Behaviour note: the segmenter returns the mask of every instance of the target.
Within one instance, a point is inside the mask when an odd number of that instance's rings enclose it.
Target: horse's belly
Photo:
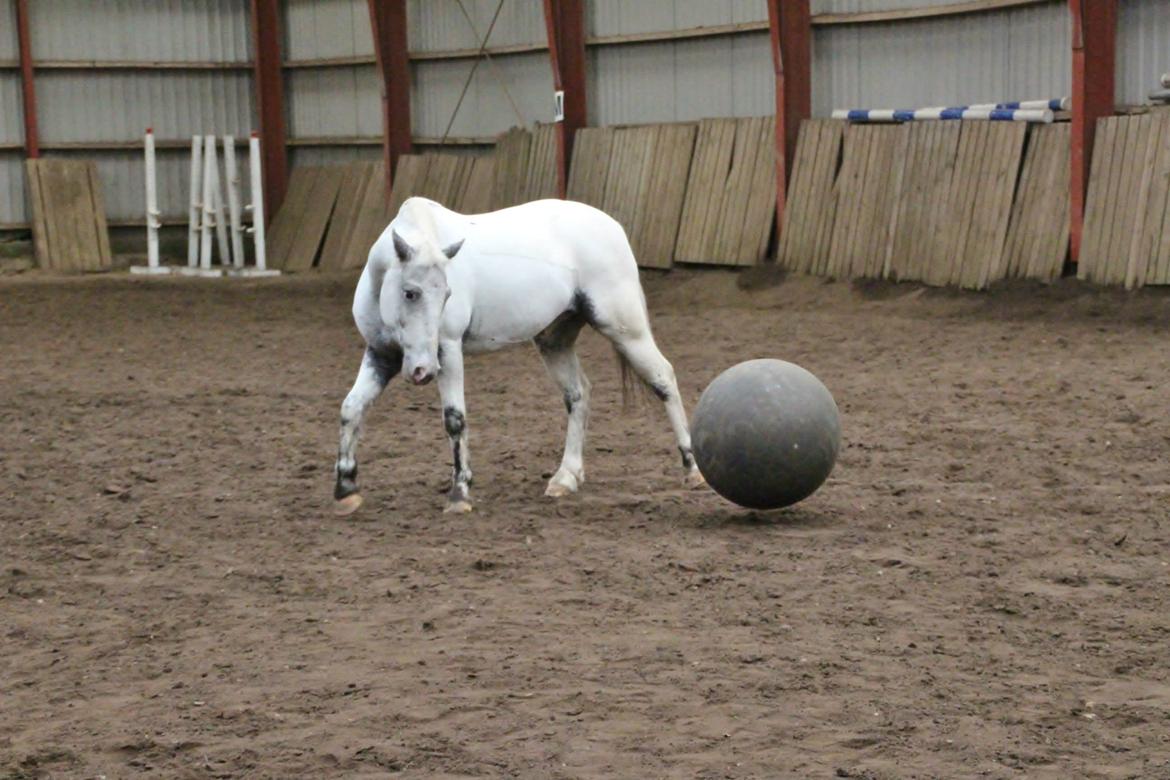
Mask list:
[[[470,325],[464,339],[465,347],[471,351],[486,351],[531,340],[559,316],[572,307],[576,285],[572,270],[541,261],[519,257],[478,258],[474,284],[475,298]]]

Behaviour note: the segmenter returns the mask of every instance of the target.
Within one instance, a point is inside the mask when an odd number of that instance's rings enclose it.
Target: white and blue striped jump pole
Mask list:
[[[974,104],[964,107],[972,109],[1021,109],[1025,110],[1040,109],[1048,109],[1054,112],[1059,111],[1068,111],[1071,107],[1071,100],[1067,97],[1044,100],[1019,101],[991,104]]]
[[[1050,109],[987,109],[956,107],[910,110],[888,109],[839,109],[832,112],[832,119],[843,119],[853,122],[898,122],[946,120],[1019,121],[1041,123],[1052,123],[1054,116]]]
[[[1059,99],[946,107],[935,107],[916,109],[837,109],[832,112],[832,118],[860,122],[873,121],[896,122],[940,120],[1024,121],[1028,122],[1051,123],[1054,117],[1053,111],[1068,109],[1069,101],[1067,97]]]

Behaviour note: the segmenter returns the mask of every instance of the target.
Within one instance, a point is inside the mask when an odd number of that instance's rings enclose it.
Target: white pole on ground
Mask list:
[[[215,149],[214,142],[214,136],[208,134],[204,139],[202,203],[202,214],[199,267],[204,273],[209,272],[211,268],[212,242],[211,228],[214,223],[214,177],[215,173],[214,162]]]
[[[159,264],[159,246],[158,235],[160,215],[158,209],[157,200],[154,134],[152,128],[147,128],[144,139],[145,155],[146,186],[148,266],[153,269],[158,268]]]
[[[266,269],[265,216],[260,149],[260,140],[257,133],[252,132],[249,144],[250,186],[252,221],[252,229],[254,240],[254,249],[256,268],[262,271]]]
[[[215,138],[213,134],[210,147],[212,159],[213,191],[214,226],[217,240],[219,261],[221,266],[230,267],[232,263],[225,212],[224,197]]]
[[[197,268],[199,261],[199,244],[202,210],[202,138],[198,136],[192,136],[192,152],[190,182],[188,249],[187,266],[192,269]]]
[[[241,207],[239,186],[240,182],[236,164],[235,141],[234,136],[228,135],[224,139],[224,158],[230,222],[231,247],[232,253],[233,265],[237,270],[244,267],[244,248],[241,218]]]
[[[159,241],[158,232],[161,225],[157,201],[155,141],[152,128],[147,128],[144,137],[147,246],[147,266],[131,266],[130,271],[135,274],[165,274],[170,270],[159,265]]]

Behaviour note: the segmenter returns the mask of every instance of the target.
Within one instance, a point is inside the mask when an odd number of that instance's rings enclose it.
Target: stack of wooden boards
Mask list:
[[[354,163],[346,166],[306,166],[295,169],[290,178],[286,196],[267,231],[266,255],[268,267],[292,271],[306,270],[313,267],[345,180],[346,200],[354,189],[368,186],[371,172],[363,163]],[[340,242],[335,238],[334,245]]]
[[[1158,109],[1144,115],[1108,117],[1097,121],[1078,275],[1082,279],[1132,288],[1148,284],[1170,284],[1170,110]]]
[[[1068,250],[1070,223],[1070,125],[1066,123],[1031,126],[1015,199],[1004,252],[1006,278],[1021,278],[1051,281],[1061,276]]]
[[[268,263],[272,267],[288,271],[302,271],[315,267],[338,270],[362,267],[369,249],[409,196],[424,196],[462,213],[480,213],[540,198],[556,196],[556,138],[554,125],[538,125],[535,132],[516,127],[501,136],[495,154],[478,155],[436,152],[401,156],[389,200],[385,195],[385,169],[383,163],[360,161],[336,166],[302,166],[293,170],[284,202],[274,218],[268,234]]]
[[[913,122],[900,125],[849,125],[835,120],[810,120],[801,125],[777,262],[793,271],[837,277],[888,278],[981,289],[1002,278],[1054,279],[1062,270],[1068,242],[1068,126],[988,122]]]
[[[26,161],[32,210],[32,229],[36,259],[39,268],[57,271],[98,271],[111,269],[112,259],[101,185],[94,162],[39,158]]]
[[[538,125],[534,133],[522,128],[513,128],[500,136],[495,151],[497,165],[491,197],[492,209],[499,209],[539,199],[557,197],[557,174],[556,167],[557,147],[556,126],[551,124]]]
[[[762,260],[766,254],[774,223],[777,185],[774,138],[775,129],[774,116],[740,119],[706,119],[701,121],[687,184],[681,225],[676,246],[676,259],[680,261],[732,265],[753,265]]]
[[[434,199],[460,211],[474,212],[489,210],[494,164],[493,157],[430,153],[400,157],[394,192],[388,201],[385,195],[385,169],[383,163],[360,161],[334,166],[303,166],[293,170],[286,196],[269,229],[268,260],[270,266],[288,271],[302,271],[315,267],[336,270],[362,267],[369,249],[407,197],[417,195]]]
[[[765,258],[774,225],[776,183],[773,144],[774,122],[771,116],[630,127],[585,128],[576,133],[566,197],[598,207],[620,221],[629,236],[640,266],[668,269],[675,261],[750,266]],[[462,213],[478,213],[556,195],[556,125],[540,125],[533,131],[515,127],[500,136],[493,154],[477,156],[440,153],[401,156],[389,202],[383,195],[384,170],[379,163],[357,162],[344,166],[308,166],[294,169],[287,196],[269,231],[269,265],[285,270],[360,268],[369,249],[407,197],[426,196]]]
[[[600,208],[621,223],[630,239],[639,266],[655,268],[670,268],[675,257],[675,243],[682,213],[685,191],[696,135],[696,125],[692,123],[631,127],[586,128],[578,131],[575,139],[567,191],[567,198]]]
[[[668,269],[675,261],[722,265],[752,265],[764,259],[774,224],[776,183],[773,144],[774,120],[770,117],[737,119],[707,119],[700,122],[626,127],[585,128],[576,133],[566,197],[601,208],[620,222],[629,234],[639,266]]]
[[[807,120],[800,127],[794,166],[790,178],[783,229],[780,234],[777,252],[779,262],[789,269],[813,275],[827,275],[829,252],[836,209],[835,187],[845,123],[831,120]]]

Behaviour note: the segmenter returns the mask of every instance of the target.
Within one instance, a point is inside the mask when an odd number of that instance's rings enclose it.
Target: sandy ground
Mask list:
[[[774,355],[806,365],[833,390],[843,413],[844,446],[836,472],[821,491],[794,509],[762,515],[736,509],[709,492],[687,492],[660,406],[622,412],[616,367],[602,338],[585,334],[581,353],[595,390],[585,492],[556,504],[541,493],[559,458],[565,424],[561,401],[531,348],[468,360],[469,419],[477,505],[471,516],[441,515],[450,461],[434,389],[393,384],[373,413],[360,454],[366,507],[351,521],[330,515],[337,412],[362,348],[348,315],[352,276],[245,282],[17,277],[0,283],[0,777],[207,777],[1170,778],[1170,418],[1170,296],[1092,291],[1074,283],[977,295],[794,280],[743,292],[732,274],[690,272],[646,280],[658,339],[677,369],[689,409],[715,374],[741,359]]]

